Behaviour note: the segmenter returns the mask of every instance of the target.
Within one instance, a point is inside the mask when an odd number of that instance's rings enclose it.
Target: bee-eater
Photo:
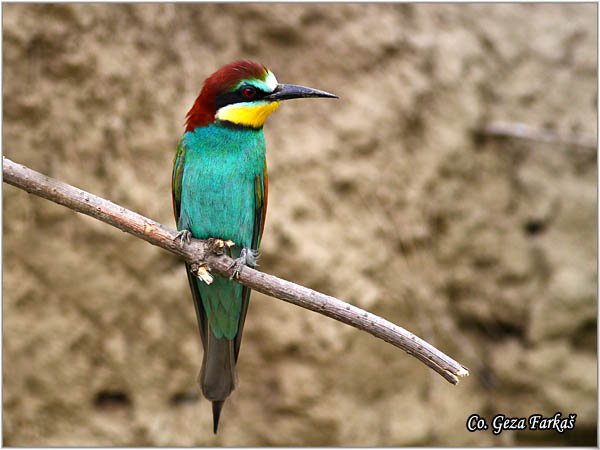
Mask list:
[[[264,226],[267,207],[268,187],[263,126],[268,116],[277,109],[282,100],[311,97],[338,97],[325,92],[300,86],[279,84],[274,74],[263,65],[248,61],[238,61],[225,66],[207,78],[199,95],[187,115],[185,131],[178,144],[172,175],[173,200],[175,217],[181,239],[205,239],[210,237],[234,242],[230,252],[235,259],[237,273],[244,265],[255,266]],[[190,265],[185,264],[194,303],[204,351],[202,364],[198,380],[204,396],[213,403],[213,431],[217,432],[221,410],[225,400],[236,386],[236,367],[249,300],[250,289],[230,280],[216,276],[209,286],[192,273]]]

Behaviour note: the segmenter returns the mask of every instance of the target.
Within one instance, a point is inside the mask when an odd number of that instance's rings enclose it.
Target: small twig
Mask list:
[[[232,259],[223,254],[223,247],[216,244],[214,238],[204,241],[192,239],[190,243],[182,243],[176,238],[177,232],[147,218],[111,202],[39,173],[3,157],[3,180],[12,185],[107,223],[182,257],[189,262],[204,265],[217,274],[228,278],[232,273]],[[470,374],[466,368],[431,345],[408,331],[388,321],[338,299],[259,271],[247,267],[243,267],[236,281],[255,290],[319,313],[367,332],[402,349],[436,371],[452,384],[458,383],[458,377]]]
[[[594,149],[598,148],[596,140],[593,136],[576,133],[572,133],[558,132],[550,129],[540,128],[520,123],[514,123],[496,121],[488,123],[479,131],[484,135],[491,136],[500,136],[518,138],[547,143],[554,143],[572,145]]]

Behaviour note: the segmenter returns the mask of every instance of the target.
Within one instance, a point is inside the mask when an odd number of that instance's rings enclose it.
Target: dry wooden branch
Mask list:
[[[592,149],[597,149],[597,144],[596,139],[592,136],[576,133],[572,133],[558,132],[550,129],[540,128],[520,123],[515,123],[496,121],[489,123],[482,127],[480,131],[483,135],[492,136],[499,136],[526,139],[539,142],[572,145]]]
[[[223,249],[215,244],[215,239],[205,241],[192,239],[190,243],[181,244],[176,231],[111,202],[39,173],[3,157],[3,181],[14,186],[105,222],[182,257],[189,262],[205,265],[216,274],[227,277],[231,275],[232,259],[223,254]],[[452,384],[458,384],[458,377],[468,375],[468,369],[410,332],[388,321],[338,299],[250,268],[243,267],[236,281],[257,291],[319,313],[342,322],[369,333],[400,348],[418,359],[441,375]]]

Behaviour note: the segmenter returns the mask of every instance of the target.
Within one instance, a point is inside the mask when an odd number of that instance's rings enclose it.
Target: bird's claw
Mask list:
[[[241,258],[244,254],[244,250],[246,250],[245,259],[246,257],[246,265],[252,268],[255,268],[259,266],[258,264],[259,254],[258,250],[246,248],[244,248],[241,252],[240,256]]]
[[[258,250],[251,249],[244,246],[241,251],[239,257],[235,259],[229,267],[229,269],[233,268],[233,272],[229,278],[231,280],[235,278],[239,278],[239,275],[243,266],[247,266],[253,268],[259,267],[257,263],[259,256]]]
[[[190,244],[191,242],[192,235],[191,231],[187,230],[182,230],[177,233],[177,234],[174,239],[176,241],[178,238],[180,241],[180,247],[182,247],[183,249],[184,244]]]

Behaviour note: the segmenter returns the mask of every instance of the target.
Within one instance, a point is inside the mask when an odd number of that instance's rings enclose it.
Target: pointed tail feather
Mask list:
[[[217,434],[220,416],[222,408],[224,404],[224,401],[213,401],[212,403],[213,417],[213,430],[214,434]]]
[[[202,367],[200,372],[198,381],[200,385],[204,396],[209,400],[213,402],[213,410],[214,432],[217,432],[220,414],[223,405],[225,400],[235,388],[236,384],[234,341],[223,338],[216,338],[212,332],[213,331],[209,331],[203,358]]]

